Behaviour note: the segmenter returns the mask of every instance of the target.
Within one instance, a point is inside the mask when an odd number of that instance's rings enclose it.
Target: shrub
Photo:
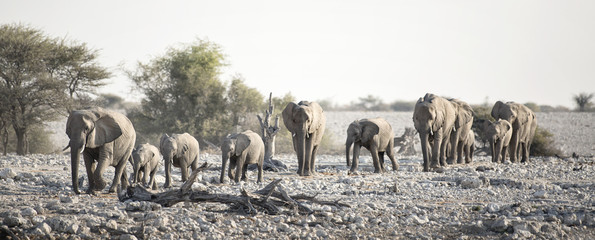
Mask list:
[[[554,141],[553,134],[546,129],[537,126],[534,138],[531,146],[530,153],[531,156],[552,156],[561,155],[561,151],[554,145]]]

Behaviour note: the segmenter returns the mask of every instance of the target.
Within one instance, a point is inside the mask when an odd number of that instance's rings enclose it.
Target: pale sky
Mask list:
[[[595,0],[469,1],[309,1],[79,1],[9,0],[0,2],[0,24],[23,23],[42,30],[48,35],[82,42],[99,51],[99,62],[116,74],[100,92],[117,94],[132,102],[140,98],[130,93],[132,82],[117,69],[120,64],[132,71],[138,61],[146,62],[165,53],[167,48],[193,42],[198,38],[207,39],[221,46],[229,64],[221,80],[229,81],[234,74],[241,74],[249,86],[257,88],[266,97],[270,91],[277,97],[290,92],[300,100],[330,100],[341,105],[371,94],[380,97],[387,103],[397,100],[416,100],[427,92],[457,98],[473,104],[500,100],[575,107],[571,96],[580,92],[595,92]]]

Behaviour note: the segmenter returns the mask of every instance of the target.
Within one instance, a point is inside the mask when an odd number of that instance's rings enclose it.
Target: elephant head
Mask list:
[[[227,165],[228,160],[230,163],[228,175],[231,180],[236,178],[232,170],[237,167],[241,167],[245,164],[237,161],[242,155],[248,146],[250,146],[251,141],[246,135],[240,134],[234,134],[232,135],[227,135],[223,141],[221,146],[222,156],[222,165],[220,178],[220,182],[224,183],[225,180],[224,175]]]
[[[132,181],[135,182],[140,182],[143,180],[141,179],[140,178],[140,174],[141,167],[148,167],[146,166],[154,157],[155,159],[156,152],[152,151],[148,148],[149,144],[147,143],[148,144],[143,144],[138,146],[137,148],[133,150],[132,155],[133,163],[132,161],[133,167],[133,176]],[[146,178],[146,175],[142,177]]]
[[[66,126],[66,133],[70,140],[68,145],[71,149],[71,170],[73,191],[78,194],[80,193],[78,189],[78,171],[80,158],[80,154],[87,148],[96,148],[113,141],[117,138],[122,135],[122,129],[116,120],[109,114],[100,109],[90,109],[86,110],[79,110],[71,112],[68,118]],[[102,188],[105,186],[97,186],[97,188]],[[89,176],[91,179],[93,176]]]
[[[506,103],[500,102],[502,101],[497,101],[494,105],[491,112],[491,116],[496,120],[501,119],[507,120],[510,124],[515,125],[521,125],[525,124],[529,121],[531,116],[529,112],[524,105],[519,104],[511,102]]]
[[[488,139],[492,153],[492,161],[495,162],[505,161],[506,153],[506,149],[508,146],[511,139],[512,131],[512,127],[510,123],[505,120],[501,119],[494,122],[489,122],[486,131],[486,136]]]
[[[350,124],[347,130],[347,136],[345,145],[346,147],[346,160],[347,166],[351,166],[350,155],[350,150],[352,149],[352,145],[356,142],[364,143],[368,143],[375,135],[379,133],[379,127],[375,124],[370,124],[370,122],[365,121],[366,125],[360,121],[356,120]]]
[[[282,113],[284,123],[287,129],[291,132],[293,136],[294,150],[296,151],[298,159],[298,175],[310,175],[314,168],[313,148],[319,144],[324,131],[325,119],[322,108],[315,102],[302,101],[297,104],[292,102],[288,104]]]

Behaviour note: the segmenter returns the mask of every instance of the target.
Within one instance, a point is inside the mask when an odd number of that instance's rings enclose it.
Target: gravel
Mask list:
[[[275,179],[283,179],[281,184],[292,194],[316,195],[317,199],[345,203],[351,207],[324,206],[313,203],[303,203],[316,212],[309,215],[268,215],[264,213],[250,215],[242,208],[218,203],[179,203],[171,207],[163,207],[152,202],[118,201],[116,194],[108,194],[106,189],[98,195],[74,195],[71,188],[69,155],[56,155],[0,156],[0,163],[0,192],[0,223],[19,237],[26,236],[32,239],[240,239],[445,239],[564,239],[595,239],[595,161],[592,148],[594,143],[592,138],[559,137],[566,132],[557,127],[548,127],[570,150],[579,154],[579,158],[533,157],[527,164],[495,164],[486,156],[476,156],[472,164],[448,166],[442,173],[421,172],[421,156],[398,156],[400,171],[374,175],[371,157],[361,156],[359,174],[350,176],[342,155],[319,155],[316,176],[299,178],[296,173],[297,165],[294,154],[282,154],[275,157],[289,167],[288,171],[264,173],[264,183],[255,183],[256,171],[248,171],[249,182],[218,184],[220,156],[216,154],[201,154],[201,162],[209,162],[210,167],[200,174],[192,188],[218,193],[239,195],[242,187],[249,192],[257,191]],[[357,118],[383,116],[391,122],[397,135],[405,129],[401,122],[410,121],[411,116],[401,113],[364,114],[345,117],[343,113],[330,112],[328,116],[329,131],[342,139],[340,128]],[[179,169],[173,168],[174,188],[181,186]],[[162,166],[156,177],[157,183],[162,186],[165,180]],[[546,127],[549,122],[568,123],[556,120],[556,116],[546,116],[552,119],[540,121]],[[105,180],[112,180],[114,168],[109,168],[104,175]],[[595,130],[591,127],[580,131],[593,136]],[[593,114],[578,114],[580,118],[593,119]],[[87,178],[82,162],[79,175]],[[7,233],[0,229],[0,239],[7,238]],[[561,114],[557,117],[576,118],[572,114],[568,116]],[[567,130],[567,134],[574,134],[575,130]],[[85,178],[83,190],[88,186]],[[348,122],[343,124],[338,117]]]

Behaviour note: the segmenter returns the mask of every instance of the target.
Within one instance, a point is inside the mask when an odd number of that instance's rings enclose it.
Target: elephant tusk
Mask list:
[[[66,151],[69,147],[70,149],[70,145],[68,145],[61,151]]]
[[[84,144],[80,151],[81,155],[82,154],[86,146]]]
[[[294,133],[293,132],[292,137],[295,137],[297,135]]]

